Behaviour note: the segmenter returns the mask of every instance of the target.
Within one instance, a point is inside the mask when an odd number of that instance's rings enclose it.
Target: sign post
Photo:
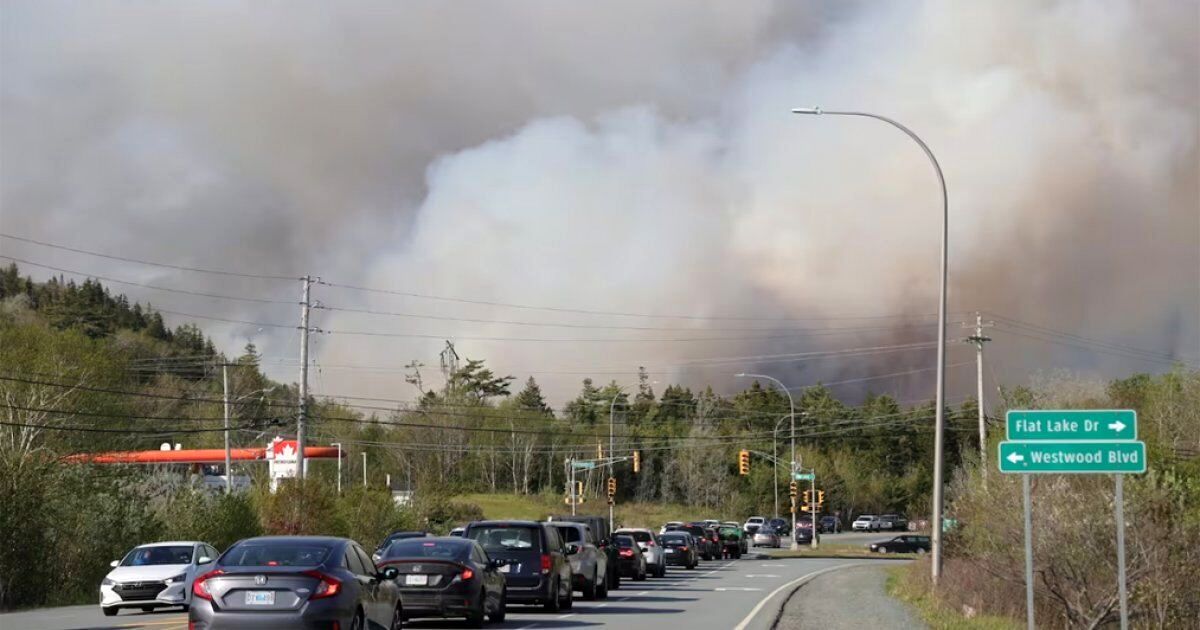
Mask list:
[[[1135,410],[1009,410],[1006,415],[1008,441],[998,444],[998,465],[1001,473],[1022,475],[1025,540],[1025,569],[1028,629],[1034,629],[1033,564],[1030,474],[1113,474],[1115,478],[1114,507],[1117,530],[1118,580],[1121,630],[1128,630],[1127,590],[1125,565],[1123,475],[1145,473],[1147,465],[1145,443],[1137,440],[1137,415]]]

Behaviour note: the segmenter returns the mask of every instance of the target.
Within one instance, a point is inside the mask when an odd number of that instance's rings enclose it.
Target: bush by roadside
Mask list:
[[[980,614],[979,608],[966,604],[956,604],[936,594],[932,589],[929,560],[889,568],[886,586],[888,594],[912,606],[927,625],[934,630],[1019,630],[1024,624],[1016,618]],[[945,571],[942,578],[948,587],[942,589],[944,593],[957,592],[952,580]]]

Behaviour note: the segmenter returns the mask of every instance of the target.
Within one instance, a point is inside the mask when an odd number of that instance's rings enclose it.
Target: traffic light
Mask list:
[[[804,490],[802,494],[804,504],[808,504],[811,503],[811,495],[810,490]]]
[[[798,492],[798,483],[794,481],[790,483],[789,490],[789,494],[793,499],[797,496]]]
[[[744,476],[750,474],[750,451],[743,449],[739,453],[738,466],[739,464],[739,474]]]
[[[633,467],[633,473],[636,474],[640,472],[641,463],[639,451],[633,451],[632,465]]]
[[[584,485],[582,481],[575,481],[575,489],[574,496],[577,501],[582,501]]]
[[[790,509],[791,513],[795,513],[797,506],[796,495],[793,493],[790,497]]]
[[[617,489],[617,483],[615,477],[610,477],[607,481],[607,494],[610,500],[615,496]]]
[[[598,441],[597,446],[597,459],[604,459],[603,448],[602,443]]]
[[[818,490],[817,493],[817,501],[818,505],[823,505],[824,501],[824,491],[822,490]]]

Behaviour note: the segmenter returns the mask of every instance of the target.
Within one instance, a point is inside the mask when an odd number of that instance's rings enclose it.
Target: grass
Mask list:
[[[487,519],[520,519],[543,520],[549,515],[570,513],[570,507],[564,503],[561,497],[549,495],[523,495],[479,493],[455,496],[453,500],[479,505]],[[656,530],[668,521],[676,520],[680,521],[722,517],[708,509],[675,504],[635,503],[618,503],[615,507],[615,516],[617,527],[644,527]],[[608,516],[608,506],[603,497],[589,501],[578,507],[577,514]],[[720,520],[738,520],[734,518],[723,518]]]
[[[815,550],[806,545],[797,550],[784,549],[772,551],[772,558],[852,558],[877,559],[909,559],[917,557],[915,554],[901,553],[882,554],[869,551],[859,544],[841,543],[821,543]]]
[[[912,572],[924,569],[928,566],[922,562],[910,565],[891,567],[888,571],[886,590],[889,595],[912,606],[924,622],[934,630],[1019,630],[1025,625],[1011,618],[991,615],[977,615],[969,618],[959,610],[942,602],[924,586],[925,582],[912,578]]]

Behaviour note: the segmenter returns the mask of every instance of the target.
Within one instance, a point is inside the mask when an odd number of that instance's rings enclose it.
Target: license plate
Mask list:
[[[245,595],[245,601],[246,605],[274,605],[275,601],[275,591],[247,591]]]
[[[511,565],[506,564],[501,566],[498,569],[500,573],[504,573],[506,574],[511,572]]]
[[[424,586],[428,584],[428,576],[422,574],[406,575],[405,585]]]
[[[670,555],[676,553],[676,550],[671,548],[667,548],[669,549],[666,549],[665,553]]]

